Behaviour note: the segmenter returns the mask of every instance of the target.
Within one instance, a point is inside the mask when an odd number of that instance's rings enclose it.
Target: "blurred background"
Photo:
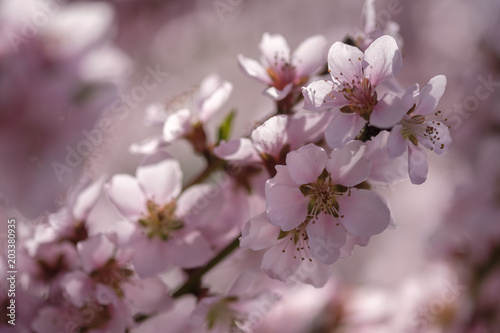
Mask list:
[[[173,112],[184,94],[194,91],[204,77],[214,72],[235,85],[230,99],[208,125],[214,130],[231,108],[237,108],[233,137],[250,133],[258,121],[274,113],[273,102],[261,94],[264,87],[241,73],[236,60],[238,53],[256,59],[260,55],[258,45],[264,32],[283,34],[292,49],[309,36],[322,33],[332,45],[347,35],[354,36],[361,28],[362,0],[266,1],[251,0],[177,1],[143,0],[85,1],[51,0],[0,0],[0,186],[4,215],[16,214],[31,222],[45,212],[57,210],[67,191],[83,177],[94,179],[119,173],[133,174],[142,156],[129,153],[130,145],[161,133],[161,128],[144,125],[145,109],[152,102],[165,103]],[[450,115],[453,146],[445,157],[429,156],[429,176],[425,185],[413,186],[408,181],[379,190],[390,204],[395,224],[393,229],[373,238],[367,248],[354,250],[353,256],[335,264],[335,279],[325,292],[297,290],[272,310],[260,331],[274,332],[273,322],[295,318],[294,332],[500,332],[500,298],[490,295],[500,295],[500,35],[500,1],[433,0],[376,0],[376,16],[382,22],[393,21],[399,24],[402,38],[403,68],[397,78],[404,88],[416,82],[423,86],[435,75],[445,74],[449,85],[438,107]],[[186,181],[203,168],[203,161],[194,156],[188,143],[178,142],[168,149],[181,163]],[[115,221],[119,218],[102,197],[90,218],[98,231],[104,221]],[[340,306],[346,314],[342,325],[335,324],[332,315]],[[155,88],[144,89],[144,77],[153,73]]]

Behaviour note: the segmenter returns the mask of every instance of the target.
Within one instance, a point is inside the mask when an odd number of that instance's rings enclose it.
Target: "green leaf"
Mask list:
[[[235,115],[236,111],[236,109],[234,109],[230,111],[230,112],[223,120],[218,130],[218,139],[217,144],[218,144],[223,140],[227,141],[229,139],[232,126],[233,119]]]

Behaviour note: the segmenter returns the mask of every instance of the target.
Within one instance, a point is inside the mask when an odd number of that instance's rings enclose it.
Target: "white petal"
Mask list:
[[[261,41],[259,45],[260,50],[262,55],[261,60],[263,64],[266,68],[275,67],[280,67],[285,62],[282,60],[288,61],[291,53],[288,45],[284,37],[278,34],[272,35],[268,33],[264,33]]]
[[[148,156],[142,161],[136,172],[137,178],[144,191],[147,195],[149,199],[160,205],[166,204],[178,196],[181,190],[182,173],[178,161],[174,159],[166,152],[157,152],[156,154]]]
[[[259,153],[265,153],[276,158],[278,158],[282,149],[287,142],[287,138],[286,129],[288,125],[288,117],[285,115],[280,115],[270,118],[252,132],[251,136],[254,146]]]
[[[268,88],[264,91],[264,95],[268,96],[274,100],[279,101],[283,99],[289,94],[293,87],[293,83],[289,83],[281,90],[278,89],[274,87],[270,87]]]
[[[273,83],[272,80],[269,76],[266,69],[258,62],[252,59],[246,57],[240,54],[238,57],[238,63],[240,67],[247,75],[267,84],[270,85]]]
[[[146,206],[146,198],[137,179],[129,175],[123,174],[114,175],[106,187],[106,192],[110,200],[116,207],[123,216],[130,220],[135,220],[141,216],[145,212]]]
[[[365,52],[365,60],[368,64],[364,71],[365,77],[369,78],[372,85],[375,86],[386,80],[393,78],[398,74],[402,67],[402,57],[395,39],[387,34],[378,38],[369,46]]]
[[[439,75],[434,77],[429,81],[427,85],[423,87],[420,93],[420,100],[413,113],[415,115],[427,115],[433,113],[440,99],[444,93],[446,88],[447,80],[444,75]]]
[[[177,111],[166,119],[163,129],[163,139],[168,143],[172,142],[183,137],[191,132],[192,128],[192,119],[191,112],[187,109],[182,109]]]
[[[304,109],[311,111],[327,110],[333,108],[337,106],[341,106],[346,104],[343,95],[337,93],[334,89],[334,84],[332,81],[324,80],[319,80],[311,83],[306,87],[302,88],[302,92],[304,97]]]
[[[231,83],[220,78],[218,75],[212,74],[203,80],[200,86],[196,99],[196,103],[198,110],[198,118],[203,123],[207,122],[220,108],[228,99],[232,91],[233,87]]]
[[[328,54],[328,61],[330,73],[333,78],[338,81],[351,83],[353,79],[356,83],[363,79],[363,61],[364,55],[358,48],[339,42],[335,42],[331,47]]]
[[[325,37],[321,35],[317,35],[308,38],[299,45],[293,54],[296,67],[296,75],[298,78],[307,77],[314,74],[326,64],[327,54],[327,45],[328,43]]]

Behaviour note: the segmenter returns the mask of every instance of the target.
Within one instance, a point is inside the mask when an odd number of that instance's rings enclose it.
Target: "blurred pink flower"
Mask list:
[[[107,193],[109,198],[121,214],[128,221],[115,224],[113,229],[118,237],[118,242],[122,242],[125,246],[134,249],[132,261],[139,276],[143,277],[155,275],[163,271],[170,262],[185,268],[190,268],[202,265],[212,256],[212,250],[208,242],[202,234],[185,223],[182,218],[191,208],[189,195],[183,195],[176,200],[181,191],[181,181],[182,175],[179,163],[164,152],[159,152],[146,157],[136,171],[136,177],[124,174],[115,175],[107,185]]]
[[[150,138],[140,143],[131,146],[131,151],[135,153],[153,153],[162,147],[164,147],[177,140],[183,138],[189,139],[195,144],[204,145],[206,140],[202,126],[209,121],[228,99],[232,91],[233,87],[231,83],[222,79],[217,74],[213,74],[203,79],[199,88],[192,97],[193,100],[171,114],[167,114],[164,106],[158,103],[150,105],[147,110],[146,119],[148,123],[159,125],[163,127],[163,135],[160,137]]]

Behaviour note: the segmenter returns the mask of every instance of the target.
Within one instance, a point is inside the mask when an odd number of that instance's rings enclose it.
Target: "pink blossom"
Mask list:
[[[137,313],[146,314],[164,310],[171,306],[171,300],[167,293],[166,287],[157,277],[142,279],[138,278],[133,271],[127,266],[131,255],[131,251],[118,249],[103,233],[83,241],[79,242],[77,246],[79,256],[82,262],[82,270],[76,270],[67,274],[62,281],[63,288],[66,296],[71,303],[78,307],[83,306],[89,298],[95,298],[100,304],[99,295],[107,290],[108,299],[114,302],[123,301],[127,303],[129,309]]]
[[[427,85],[419,92],[418,85],[411,86],[403,97],[404,109],[407,111],[400,123],[394,126],[388,139],[387,145],[390,156],[394,157],[399,156],[408,150],[408,168],[410,178],[413,184],[422,184],[426,179],[428,170],[426,152],[422,149],[424,147],[433,151],[439,155],[446,153],[451,143],[451,138],[448,125],[446,125],[447,118],[443,115],[441,111],[434,111],[445,90],[446,84],[446,77],[442,75],[438,75],[431,79]]]
[[[325,63],[325,58],[327,42],[324,36],[318,35],[309,38],[302,42],[292,54],[284,37],[278,34],[273,35],[268,33],[264,33],[259,48],[261,52],[261,61],[260,63],[252,59],[247,58],[240,54],[237,59],[241,69],[249,76],[270,86],[263,93],[277,101],[283,100],[288,95],[292,92],[297,91],[303,84],[307,83],[310,76],[319,73]]]
[[[164,152],[159,152],[145,158],[136,172],[136,177],[123,174],[115,175],[107,185],[107,193],[111,201],[127,221],[118,224],[113,228],[119,239],[124,245],[134,249],[132,261],[137,272],[142,277],[155,275],[163,271],[170,262],[182,267],[189,268],[202,265],[211,257],[212,251],[208,242],[200,232],[187,225],[179,212],[189,212],[189,197],[185,195],[177,198],[181,191],[181,181],[182,175],[179,163]]]
[[[142,142],[131,146],[131,152],[148,154],[156,151],[179,139],[184,138],[192,140],[205,140],[204,135],[200,133],[201,127],[212,118],[214,114],[218,111],[227,100],[232,91],[233,87],[231,83],[222,79],[217,74],[213,74],[203,79],[197,91],[191,96],[191,100],[185,101],[184,105],[173,113],[167,115],[165,106],[161,104],[157,103],[148,106],[146,119],[148,123],[161,125],[163,128],[163,136],[150,138]]]
[[[315,268],[317,281],[312,278],[308,283],[319,286],[326,282],[327,270],[322,264],[329,265],[336,261],[341,255],[341,248],[345,245],[348,234],[360,238],[352,241],[347,246],[352,249],[352,242],[364,243],[367,237],[380,233],[388,226],[390,219],[390,212],[383,200],[374,192],[356,187],[367,179],[370,173],[371,166],[368,160],[363,156],[366,148],[359,142],[351,142],[342,149],[333,151],[329,158],[322,148],[309,144],[288,154],[286,158],[286,166],[277,166],[277,175],[266,183],[267,210],[265,216],[260,215],[250,221],[243,231],[242,246],[258,250],[271,246],[263,258],[262,268],[272,277],[284,280],[301,269],[304,262],[321,262]],[[266,225],[267,218],[272,225]],[[348,248],[345,253],[351,253]]]
[[[328,54],[328,63],[332,81],[325,80],[315,81],[303,89],[306,110],[321,110],[334,109],[337,113],[326,130],[325,136],[328,144],[333,148],[337,148],[354,139],[367,122],[372,125],[381,128],[389,128],[398,122],[403,116],[400,99],[394,94],[389,92],[378,98],[376,88],[382,83],[396,77],[402,66],[402,58],[396,42],[393,37],[385,35],[375,40],[363,53],[358,48],[339,42],[334,43]]]

